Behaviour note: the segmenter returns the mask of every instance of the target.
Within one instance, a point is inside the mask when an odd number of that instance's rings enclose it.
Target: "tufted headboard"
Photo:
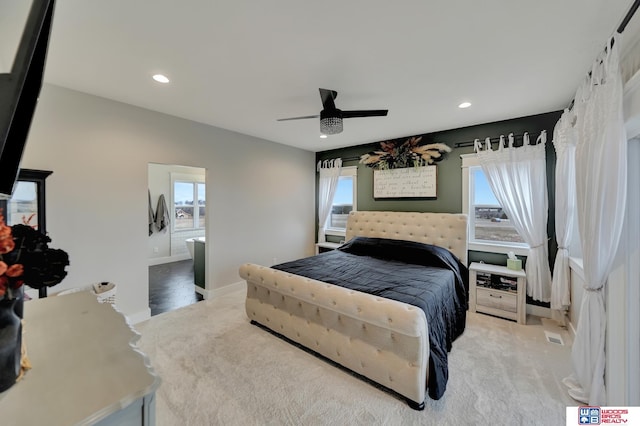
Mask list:
[[[446,248],[459,258],[461,262],[467,265],[467,214],[402,212],[377,211],[352,211],[348,216],[345,242],[356,236],[412,241],[435,245]]]

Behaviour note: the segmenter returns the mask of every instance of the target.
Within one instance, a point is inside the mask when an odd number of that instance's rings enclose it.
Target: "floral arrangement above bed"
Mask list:
[[[369,167],[383,169],[389,169],[424,166],[439,161],[443,159],[442,155],[446,152],[451,152],[451,148],[445,144],[439,143],[420,145],[422,136],[417,137],[412,137],[403,142],[396,141],[380,142],[381,150],[362,155],[359,162]]]

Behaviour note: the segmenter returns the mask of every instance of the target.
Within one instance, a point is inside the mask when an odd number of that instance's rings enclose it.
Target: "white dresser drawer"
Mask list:
[[[479,305],[514,313],[517,313],[517,295],[503,291],[477,287],[476,290],[477,305]]]

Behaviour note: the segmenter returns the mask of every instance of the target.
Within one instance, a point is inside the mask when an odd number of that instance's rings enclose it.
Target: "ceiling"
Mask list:
[[[465,0],[406,0],[398,3],[385,0],[271,0],[267,1],[231,0],[177,2],[172,0],[57,0],[45,78],[45,82],[311,151],[318,151],[471,125],[563,109],[573,97],[578,84],[628,10],[633,0]],[[321,108],[318,87],[337,90],[336,106],[341,109],[390,109],[387,117],[345,119],[344,132],[321,140],[318,119],[278,122],[278,118],[318,114]],[[162,85],[150,79],[156,72],[167,75],[172,82]],[[466,100],[473,105],[462,110],[456,106]]]

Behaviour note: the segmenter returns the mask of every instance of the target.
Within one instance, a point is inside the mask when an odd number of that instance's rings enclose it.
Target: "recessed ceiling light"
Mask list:
[[[163,83],[169,83],[170,80],[164,75],[160,74],[156,74],[152,77],[156,82]]]
[[[471,103],[469,102],[464,102],[458,105],[458,107],[462,109],[467,108],[471,106]]]
[[[321,134],[320,137],[320,138],[324,138],[322,139],[329,137],[325,134]]]

